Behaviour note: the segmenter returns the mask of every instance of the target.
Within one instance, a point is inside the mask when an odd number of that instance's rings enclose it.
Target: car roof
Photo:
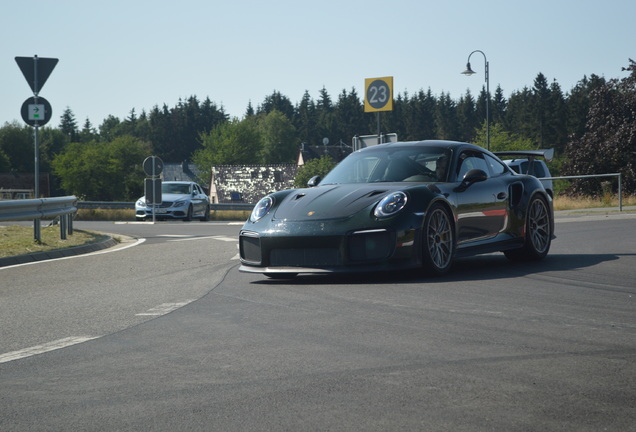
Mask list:
[[[484,153],[493,154],[481,147],[476,145],[464,142],[441,140],[423,140],[421,141],[403,141],[388,143],[384,143],[364,148],[358,151],[371,151],[374,149],[380,149],[390,147],[414,147],[421,146],[442,147],[450,149],[468,148],[484,152]]]
[[[526,162],[530,162],[530,160],[528,159],[504,159],[506,160],[501,160],[505,163],[510,166],[516,166]],[[534,159],[533,158],[532,163],[538,163],[547,166],[545,162],[542,160],[538,159]]]

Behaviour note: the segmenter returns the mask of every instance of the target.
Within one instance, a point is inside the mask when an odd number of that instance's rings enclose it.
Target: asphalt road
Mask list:
[[[558,218],[551,254],[541,263],[511,264],[500,253],[459,260],[448,276],[430,279],[416,274],[369,274],[345,277],[313,276],[283,282],[238,272],[236,237],[240,226],[221,223],[161,223],[154,225],[95,223],[75,223],[77,227],[146,239],[124,241],[119,248],[92,255],[0,269],[0,431],[77,430],[170,430],[269,431],[325,430],[526,431],[530,430],[615,431],[636,430],[636,214]]]

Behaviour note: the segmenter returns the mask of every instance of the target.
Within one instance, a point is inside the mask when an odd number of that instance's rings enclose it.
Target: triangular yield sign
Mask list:
[[[14,57],[17,63],[28,83],[35,94],[38,94],[41,89],[55,67],[59,60],[55,58],[40,58],[36,57]]]

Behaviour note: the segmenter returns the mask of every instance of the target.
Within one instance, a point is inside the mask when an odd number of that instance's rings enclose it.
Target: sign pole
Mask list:
[[[39,175],[39,123],[36,119],[34,127],[34,183],[35,181],[34,190],[35,198],[40,199],[40,192],[39,188],[40,184]],[[39,91],[38,86],[38,58],[35,54],[33,63],[34,67],[34,79],[33,83],[34,99],[34,104],[38,105],[38,95]],[[39,217],[38,219],[34,219],[34,241],[41,244],[41,225]]]
[[[151,177],[144,180],[144,189],[145,193],[146,207],[150,206],[152,213],[152,223],[156,223],[156,205],[162,203],[161,192],[161,179],[159,177],[163,170],[163,161],[157,156],[148,156],[143,163],[143,168],[146,175]]]
[[[40,87],[43,86],[57,63],[59,59],[53,58],[45,58],[39,59],[37,55],[33,57],[15,57],[15,61],[22,72],[33,92],[33,97],[26,100],[22,106],[21,113],[24,121],[29,125],[34,127],[34,194],[36,199],[40,199],[39,151],[39,127],[45,125],[50,119],[52,113],[51,106],[45,98],[39,96]],[[36,242],[41,243],[41,238],[40,219],[34,219],[34,237]]]
[[[365,89],[364,112],[376,112],[377,132],[377,144],[381,144],[383,140],[382,139],[380,120],[380,111],[393,111],[393,77],[383,77],[381,78],[369,78],[365,79]]]
[[[152,185],[152,194],[153,198],[152,209],[153,218],[152,219],[152,223],[155,224],[156,222],[156,205],[154,197],[156,197],[156,183],[154,180],[156,176],[156,169],[155,156],[151,156],[152,158],[152,176],[153,180]]]
[[[35,166],[34,179],[35,183],[34,188],[35,198],[40,198],[39,183],[40,183],[39,176],[39,156],[38,158],[39,150],[39,134],[38,132],[39,126],[36,125],[34,129],[35,162]],[[34,219],[34,239],[36,243],[41,243],[41,228],[40,219]]]

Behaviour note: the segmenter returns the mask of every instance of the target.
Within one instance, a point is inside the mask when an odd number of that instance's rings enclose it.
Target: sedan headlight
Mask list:
[[[407,202],[407,196],[405,192],[397,191],[399,192],[394,192],[384,197],[376,206],[374,210],[374,216],[380,219],[390,217],[396,214],[403,209]]]
[[[267,214],[274,204],[274,199],[270,196],[266,196],[259,201],[255,206],[250,216],[250,222],[256,222],[260,219]]]

